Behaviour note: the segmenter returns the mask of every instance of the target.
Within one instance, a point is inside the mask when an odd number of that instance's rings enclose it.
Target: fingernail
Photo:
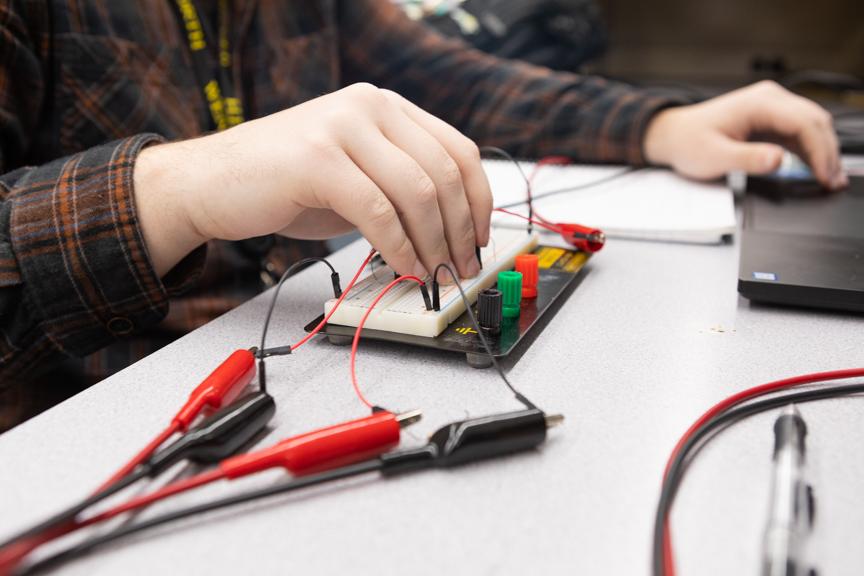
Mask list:
[[[472,255],[466,262],[464,268],[466,271],[466,277],[471,278],[476,277],[479,273],[481,269],[479,262],[477,260],[475,255]]]
[[[421,262],[418,259],[415,263],[413,270],[413,274],[419,278],[423,279],[428,276],[428,272]]]

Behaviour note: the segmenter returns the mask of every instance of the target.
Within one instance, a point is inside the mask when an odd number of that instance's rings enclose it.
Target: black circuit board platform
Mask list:
[[[537,327],[544,315],[553,313],[557,306],[575,287],[587,271],[586,265],[591,256],[586,253],[553,246],[538,246],[532,251],[539,256],[538,295],[533,299],[522,298],[519,318],[503,318],[499,335],[486,335],[494,356],[506,357]],[[376,340],[429,348],[449,352],[464,353],[469,364],[476,367],[488,367],[491,363],[466,310],[437,337],[420,336],[363,328],[362,340]],[[357,328],[329,323],[321,331],[333,344],[349,344],[352,340]],[[314,329],[324,318],[323,314],[303,328],[308,332]],[[476,304],[473,309],[477,315]]]

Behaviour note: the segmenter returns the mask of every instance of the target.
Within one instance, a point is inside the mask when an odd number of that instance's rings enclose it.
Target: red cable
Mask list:
[[[527,195],[528,203],[534,216],[542,222],[551,223],[550,221],[539,214],[533,204],[533,185],[537,175],[544,166],[555,165],[569,165],[571,162],[570,158],[563,156],[549,156],[540,159],[535,166],[528,178]]]
[[[7,546],[0,549],[0,576],[8,576],[14,573],[24,559],[34,550],[40,546],[54,539],[64,535],[78,528],[78,524],[73,521],[64,525],[54,527],[44,532],[19,541],[12,542]]]
[[[319,332],[327,323],[330,318],[341,304],[349,292],[353,287],[362,272],[372,259],[377,250],[372,249],[366,258],[334,305],[332,309],[320,323],[302,339],[291,347],[292,352],[304,344]]]
[[[272,446],[251,453],[238,455],[225,459],[214,469],[170,484],[149,494],[136,497],[96,515],[61,527],[62,531],[48,533],[39,542],[26,542],[24,554],[46,541],[83,527],[109,520],[127,512],[140,509],[170,497],[222,479],[232,480],[280,466],[295,476],[317,472],[356,462],[376,456],[388,450],[399,443],[401,425],[396,415],[387,411],[380,411],[368,416],[322,428],[288,438]]]
[[[101,492],[125,477],[145,461],[166,441],[179,430],[179,422],[175,420],[169,426],[153,439],[150,443],[128,462],[116,472],[95,491],[95,493]]]
[[[396,285],[404,281],[408,280],[416,282],[422,287],[426,284],[417,276],[409,275],[398,277],[389,283],[378,295],[369,307],[359,323],[355,332],[350,357],[350,372],[354,389],[357,396],[365,405],[371,409],[374,407],[365,397],[359,387],[357,380],[355,367],[357,351],[360,337],[363,327],[367,319],[374,308],[378,303],[387,293],[392,288]]]
[[[116,517],[126,512],[142,508],[152,503],[215,481],[224,477],[224,473],[218,468],[210,471],[173,483],[153,493],[138,497],[96,515],[83,520],[73,520],[64,525],[56,526],[44,532],[14,543],[0,551],[0,576],[11,574],[19,566],[21,561],[37,548],[48,542],[78,530]]]
[[[217,480],[225,476],[220,471],[214,470],[167,486],[153,493],[134,499],[107,511],[82,521],[77,520],[16,543],[0,551],[0,576],[4,576],[18,565],[30,552],[49,541],[79,529],[114,517],[125,512],[146,506],[154,502]],[[212,388],[206,389],[199,386],[168,427],[147,444],[143,449],[117,471],[97,489],[96,493],[100,492],[125,477],[143,463],[164,443],[177,432],[182,432],[201,411],[215,400],[225,400],[235,395],[236,383],[248,384],[242,382],[249,374],[241,375],[240,372],[248,372],[242,363],[251,352],[243,351],[242,358],[235,358],[229,376],[235,380],[229,389],[217,384],[220,388],[214,395]],[[373,248],[334,305],[329,314],[308,334],[296,344],[291,347],[292,351],[306,343],[322,329],[353,287],[361,274],[376,252]],[[231,358],[216,370],[221,370]],[[237,351],[232,357],[239,355]]]
[[[188,491],[224,478],[225,474],[220,468],[215,469],[172,483],[152,493],[137,497],[78,523],[78,528],[105,521],[127,512],[138,509],[180,493]]]
[[[169,437],[178,432],[185,432],[197,417],[206,410],[216,410],[237,398],[251,381],[255,373],[255,358],[250,350],[237,350],[227,358],[191,392],[188,399],[174,417],[169,426],[158,435],[142,450],[98,488],[97,493],[110,486],[130,473],[154,453]]]
[[[699,429],[716,416],[743,402],[769,393],[788,388],[808,384],[858,377],[864,377],[864,368],[857,368],[808,374],[788,378],[746,389],[731,396],[714,405],[699,418],[695,423],[691,425],[675,446],[667,462],[664,474],[664,482],[671,466],[683,446],[693,435]],[[674,576],[675,572],[673,553],[674,555],[669,516],[664,521],[664,576]]]
[[[563,230],[555,225],[544,220],[536,220],[515,212],[513,212],[503,208],[493,208],[494,211],[502,213],[522,219],[540,227],[559,234],[564,234]]]

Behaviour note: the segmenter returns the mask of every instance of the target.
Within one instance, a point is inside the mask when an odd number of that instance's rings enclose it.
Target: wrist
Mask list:
[[[671,166],[674,155],[673,147],[675,142],[674,126],[680,113],[681,108],[666,108],[654,115],[647,127],[643,141],[643,150],[645,159],[649,164],[663,166]]]
[[[187,142],[179,142],[148,147],[142,150],[136,160],[133,177],[138,220],[151,262],[158,276],[163,277],[188,254],[209,239],[194,223],[190,210],[199,189],[204,184],[197,173],[203,165],[190,157],[191,149]]]

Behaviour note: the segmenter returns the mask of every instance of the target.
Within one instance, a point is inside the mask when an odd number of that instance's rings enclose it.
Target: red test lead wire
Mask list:
[[[556,165],[560,166],[569,165],[571,162],[570,158],[563,156],[550,156],[539,159],[528,178],[526,193],[527,193],[527,199],[534,217],[540,221],[549,225],[552,222],[545,218],[538,213],[536,208],[533,204],[533,190],[534,182],[538,174],[544,166]]]
[[[816,373],[797,376],[772,382],[746,389],[733,395],[714,405],[695,422],[688,429],[675,446],[667,462],[664,472],[664,481],[668,474],[671,466],[682,448],[694,434],[708,422],[722,413],[746,401],[774,392],[803,385],[859,377],[864,377],[864,368],[857,368]],[[674,555],[669,517],[665,519],[663,542],[664,554],[664,576],[675,576]]]
[[[547,221],[535,220],[518,213],[502,208],[495,208],[494,211],[502,213],[525,220],[537,226],[561,235],[564,240],[578,249],[587,253],[594,253],[600,251],[605,244],[605,235],[602,230],[573,223],[551,223]]]
[[[526,186],[527,201],[533,218],[501,208],[496,208],[495,211],[523,219],[533,224],[561,235],[564,240],[578,249],[587,253],[594,253],[600,251],[605,244],[605,235],[601,229],[573,223],[555,223],[539,214],[533,203],[533,184],[538,174],[543,167],[553,165],[567,165],[572,162],[569,158],[562,156],[550,156],[540,159],[527,179]]]
[[[101,492],[129,474],[150,457],[169,438],[176,433],[187,431],[195,419],[206,411],[215,411],[228,404],[238,397],[243,390],[248,386],[255,374],[255,357],[250,350],[238,350],[233,353],[193,390],[186,402],[172,419],[171,424],[101,486],[95,492]]]
[[[372,249],[347,286],[330,311],[322,321],[311,331],[295,344],[290,347],[292,352],[310,340],[314,336],[320,332],[341,304],[355,284],[362,272],[371,261],[377,251]]]
[[[374,409],[374,405],[368,401],[359,387],[356,375],[356,358],[359,342],[363,327],[374,308],[380,301],[393,287],[402,282],[407,281],[411,281],[415,282],[421,287],[425,287],[425,282],[416,276],[410,275],[397,277],[384,288],[370,305],[358,325],[355,332],[350,357],[350,373],[354,390],[359,399],[370,409]]]
[[[127,475],[145,461],[164,443],[177,432],[185,432],[196,418],[206,409],[214,411],[228,404],[239,396],[255,375],[255,355],[249,350],[237,350],[230,356],[191,393],[187,401],[174,418],[169,426],[164,430],[133,458],[106,481],[96,492],[102,491]],[[345,298],[375,253],[372,249],[327,316],[307,335],[291,347],[292,351],[300,347],[320,331]]]
[[[168,426],[152,440],[146,446],[96,490],[97,495],[127,476],[147,460],[169,439],[177,433],[186,432],[197,418],[205,412],[214,412],[229,404],[239,396],[255,376],[255,358],[252,350],[236,350],[200,384],[194,390]],[[99,521],[99,516],[83,521],[74,521],[13,544],[0,550],[0,576],[4,576],[12,570],[32,551],[47,542],[70,532]],[[329,313],[313,330],[290,349],[297,349],[320,331],[345,298],[376,252],[373,248]],[[189,481],[167,487],[162,497],[188,490],[217,478],[202,476]],[[397,417],[405,425],[417,419]]]
[[[268,448],[226,459],[214,469],[170,484],[152,493],[132,499],[79,523],[76,528],[87,526],[108,520],[127,512],[145,507],[153,503],[222,479],[232,480],[274,468],[280,467],[296,476],[320,472],[373,458],[397,446],[400,440],[401,428],[417,422],[420,418],[419,410],[398,415],[385,411],[380,411],[369,416],[313,431],[286,439]]]

